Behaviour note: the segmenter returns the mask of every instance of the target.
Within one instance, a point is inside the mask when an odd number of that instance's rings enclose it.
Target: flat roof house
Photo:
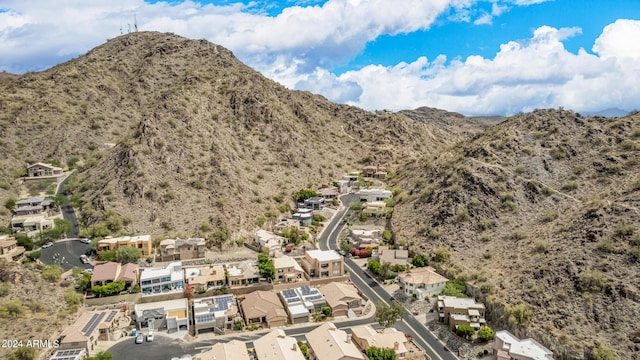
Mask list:
[[[310,278],[320,278],[335,277],[344,275],[344,269],[343,258],[335,250],[307,250],[301,260],[302,268],[306,271]]]
[[[248,359],[248,350],[245,343],[241,341],[237,340],[233,340],[225,343],[219,342],[213,345],[211,349],[205,352],[193,356],[193,360],[242,360],[244,355],[244,359]]]
[[[53,209],[54,206],[53,201],[42,196],[35,196],[29,198],[16,201],[16,207],[13,211],[14,216],[36,215],[43,214],[48,214],[48,211]]]
[[[197,238],[181,239],[178,238],[174,239],[166,239],[161,241],[158,249],[158,253],[155,260],[163,262],[168,261],[175,261],[192,259],[203,258],[205,257],[206,247],[206,243],[204,238]]]
[[[449,329],[453,331],[460,325],[468,325],[478,330],[482,326],[486,325],[485,314],[485,306],[481,303],[477,303],[473,298],[460,298],[440,295],[438,298],[437,304],[439,316],[439,320],[449,325]]]
[[[531,338],[520,340],[508,331],[504,330],[495,332],[494,345],[494,355],[496,355],[498,360],[553,360],[553,352],[548,349]]]
[[[25,248],[21,246],[17,246],[17,242],[13,236],[1,235],[0,238],[0,258],[11,261],[19,259],[25,252]]]
[[[98,340],[106,341],[111,340],[111,331],[113,327],[113,322],[118,314],[118,310],[107,310],[105,311],[94,311],[82,313],[73,324],[65,328],[60,337],[59,350],[74,349],[84,349],[88,352],[94,350]]]
[[[224,266],[222,265],[210,265],[206,266],[185,268],[186,282],[193,287],[193,291],[206,291],[210,289],[217,289],[225,287],[227,283]]]
[[[276,329],[253,341],[257,359],[263,360],[305,360],[305,358],[298,346],[296,338],[286,335],[282,329]]]
[[[284,326],[287,322],[288,317],[283,305],[275,292],[271,291],[266,291],[258,290],[247,294],[241,304],[241,306],[245,321],[247,325],[257,324],[260,325],[265,325],[270,328],[273,327]]]
[[[260,229],[254,235],[254,241],[260,248],[264,247],[268,248],[270,252],[278,251],[281,250],[283,245],[287,243],[288,239],[281,236],[276,235],[268,231]]]
[[[359,193],[361,202],[385,201],[385,199],[392,198],[392,192],[388,190],[382,189],[363,189],[359,191]]]
[[[445,286],[448,279],[441,275],[436,273],[434,269],[430,267],[424,267],[420,268],[414,268],[398,275],[398,283],[400,291],[407,296],[414,296],[418,299],[423,299],[441,293]]]
[[[23,234],[32,238],[36,236],[41,232],[48,229],[53,229],[55,224],[53,217],[48,217],[48,215],[44,213],[40,214],[32,215],[14,216],[11,220],[11,224],[12,230],[19,234]]]
[[[227,278],[227,284],[231,287],[243,286],[260,283],[259,282],[260,275],[258,266],[256,261],[250,260],[246,260],[241,262],[233,264],[224,264]]]
[[[329,322],[318,327],[305,335],[307,341],[313,352],[317,360],[365,360],[364,356],[351,340],[351,336],[344,331],[339,329],[333,323]]]
[[[107,262],[99,264],[94,267],[91,279],[91,287],[98,285],[102,286],[112,282],[123,280],[125,283],[125,288],[129,288],[136,284],[138,279],[137,275],[138,273],[138,264],[129,263],[124,265],[114,262]]]
[[[173,262],[168,264],[165,268],[147,268],[143,270],[140,276],[140,285],[141,293],[143,296],[174,292],[179,292],[183,291],[184,285],[184,274],[182,268],[181,262]]]
[[[348,316],[349,312],[352,311],[357,314],[362,313],[362,307],[363,301],[354,285],[345,283],[333,282],[323,286],[319,290],[324,296],[328,305],[331,307],[333,316],[335,317],[340,316]]]
[[[292,324],[304,323],[309,321],[311,313],[320,312],[326,304],[326,301],[323,294],[316,288],[305,285],[300,287],[292,289],[286,289],[279,292],[279,295],[284,305],[289,316],[289,322]]]
[[[62,168],[56,167],[50,164],[38,162],[27,167],[27,176],[30,178],[38,178],[57,177],[63,174]]]
[[[335,199],[339,195],[339,191],[338,187],[332,186],[329,186],[325,187],[321,187],[321,188],[317,190],[318,196],[323,198],[327,200]]]
[[[281,255],[272,259],[275,269],[275,277],[274,281],[280,283],[285,283],[296,282],[305,280],[305,273],[303,269],[297,261],[293,258],[289,256],[285,255]]]
[[[407,266],[409,259],[409,253],[407,249],[399,248],[401,249],[391,249],[387,246],[378,246],[378,257],[381,264],[385,262],[389,262],[393,265],[398,265]]]
[[[148,257],[152,255],[152,249],[153,245],[150,235],[141,235],[132,237],[126,236],[114,238],[106,238],[98,242],[97,247],[97,253],[100,254],[104,251],[108,250],[110,251],[114,251],[123,246],[133,247],[139,250],[144,257]]]
[[[136,329],[166,329],[170,333],[182,330],[188,330],[189,322],[188,299],[183,298],[179,299],[147,303],[135,304],[134,313],[136,325]]]
[[[58,350],[48,359],[50,360],[84,360],[87,356],[87,351],[83,348],[74,349]]]
[[[325,205],[325,198],[318,196],[317,197],[313,197],[309,198],[304,201],[304,207],[314,210],[323,210]]]
[[[237,316],[241,320],[238,309],[237,301],[235,295],[227,294],[218,296],[194,299],[193,302],[193,310],[195,333],[197,335],[204,330],[211,329],[218,333],[222,333],[233,328],[233,323]]]
[[[412,347],[405,334],[394,328],[388,328],[377,331],[370,325],[362,325],[351,328],[352,332],[352,340],[363,352],[371,347],[375,347],[381,349],[393,349],[396,354],[396,359],[404,359]]]

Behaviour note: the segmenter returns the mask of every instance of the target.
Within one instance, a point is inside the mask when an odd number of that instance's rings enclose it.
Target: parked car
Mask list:
[[[154,334],[151,330],[147,335],[146,337],[146,341],[149,342],[153,342],[154,336]]]
[[[87,249],[84,254],[84,255],[89,256],[92,254],[92,249]]]
[[[85,264],[89,263],[89,258],[85,255],[84,254],[80,256],[80,259],[83,264]]]
[[[93,274],[93,269],[86,269],[83,271],[89,273]]]
[[[86,244],[90,244],[92,240],[87,238],[84,238],[80,240],[82,243]]]
[[[136,336],[135,341],[135,343],[138,344],[142,344],[144,341],[144,334],[140,333]]]
[[[48,242],[46,243],[41,247],[44,248],[48,248],[54,245],[53,244],[52,242]]]

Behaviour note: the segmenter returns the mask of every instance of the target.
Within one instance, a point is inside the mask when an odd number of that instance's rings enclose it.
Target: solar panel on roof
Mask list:
[[[308,295],[310,292],[310,287],[306,285],[304,285],[300,287],[300,289],[302,293],[302,295]]]
[[[299,297],[294,297],[296,298],[288,298],[286,299],[287,303],[292,303],[301,301]]]
[[[310,300],[317,300],[322,299],[322,295],[315,295],[311,296],[305,299]]]
[[[289,298],[297,297],[298,296],[294,290],[290,289],[287,289],[282,291],[283,296],[288,299]]]
[[[197,315],[196,318],[196,322],[199,323],[206,322],[210,322],[214,320],[214,319],[213,315],[209,314],[204,314],[206,315]]]
[[[117,311],[111,311],[109,315],[105,321],[108,322],[112,321],[115,317],[117,313]]]
[[[102,312],[98,314],[93,314],[91,318],[87,324],[85,325],[81,331],[85,336],[89,336],[95,329],[105,316],[107,312]]]

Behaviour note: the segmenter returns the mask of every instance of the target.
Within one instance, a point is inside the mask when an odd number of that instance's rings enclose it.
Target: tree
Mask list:
[[[598,347],[594,348],[592,352],[593,359],[598,360],[619,360],[619,358],[617,354],[610,348],[605,345],[599,343]]]
[[[114,251],[110,250],[104,250],[106,251],[102,251],[98,256],[100,260],[105,261],[115,261],[116,258],[115,253]]]
[[[372,346],[365,350],[365,355],[367,355],[368,359],[373,360],[396,360],[396,354],[393,349],[385,348],[379,348]]]
[[[380,269],[380,274],[385,280],[387,277],[391,269],[391,263],[387,261],[385,261],[381,264]]]
[[[380,270],[381,266],[380,262],[376,260],[370,260],[367,265],[367,267],[373,274],[378,275],[380,274]]]
[[[35,260],[41,257],[41,252],[39,251],[33,251],[24,255],[32,261],[36,261]]]
[[[260,276],[268,280],[271,280],[275,274],[275,267],[272,260],[265,254],[258,254],[258,265]]]
[[[376,304],[376,310],[375,317],[379,324],[385,328],[387,328],[394,324],[397,320],[401,318],[404,312],[404,308],[402,304],[395,300],[393,300],[391,306],[386,303],[381,301]]]
[[[135,263],[141,258],[142,254],[139,249],[132,247],[127,246],[123,246],[118,248],[115,252],[115,259],[116,261],[124,264],[129,263]]]
[[[316,191],[308,189],[301,189],[293,194],[293,198],[296,202],[296,203],[305,201],[306,200],[312,197],[316,197],[319,195]]]
[[[463,281],[458,279],[453,280],[446,281],[445,289],[443,289],[442,294],[447,296],[462,297],[460,298],[466,297],[465,293],[466,291],[466,287]]]
[[[5,201],[4,205],[6,209],[11,210],[16,206],[16,201],[14,198],[10,198]]]
[[[102,286],[98,285],[92,286],[92,291],[97,297],[106,296],[117,295],[122,292],[125,288],[125,282],[122,280],[118,281],[112,282]]]
[[[494,339],[494,332],[491,328],[484,326],[479,329],[478,334],[478,339],[483,342],[489,341]]]
[[[382,232],[382,239],[388,242],[392,240],[392,232],[390,230],[386,229]]]
[[[463,325],[459,325],[456,329],[456,334],[461,337],[468,339],[472,337],[475,332],[474,328],[470,327],[472,326],[461,324]]]
[[[424,267],[429,265],[429,263],[428,259],[425,255],[421,254],[418,254],[414,256],[412,260],[412,265],[416,267]]]
[[[330,306],[323,306],[322,309],[322,313],[327,317],[331,316],[332,314],[332,310]]]

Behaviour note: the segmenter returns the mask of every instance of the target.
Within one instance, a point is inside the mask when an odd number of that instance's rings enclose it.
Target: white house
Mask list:
[[[398,274],[398,282],[400,291],[407,296],[411,296],[415,295],[417,299],[422,299],[441,293],[445,286],[448,279],[438,274],[431,267],[424,267],[420,268],[414,268],[406,272]]]
[[[165,268],[151,268],[143,270],[140,277],[140,287],[142,295],[155,295],[170,292],[178,292],[183,291],[184,285],[184,275],[181,262],[173,262],[168,264]]]
[[[496,355],[498,360],[553,360],[553,352],[548,349],[531,338],[520,340],[508,331],[504,330],[495,332],[494,349],[494,355]]]
[[[383,201],[386,199],[392,198],[392,192],[388,190],[380,189],[363,189],[359,191],[359,193],[361,202],[368,202]]]
[[[254,241],[261,247],[267,247],[271,251],[277,251],[281,249],[283,245],[287,242],[287,239],[281,236],[276,235],[272,233],[261,229],[256,232],[254,236]]]

